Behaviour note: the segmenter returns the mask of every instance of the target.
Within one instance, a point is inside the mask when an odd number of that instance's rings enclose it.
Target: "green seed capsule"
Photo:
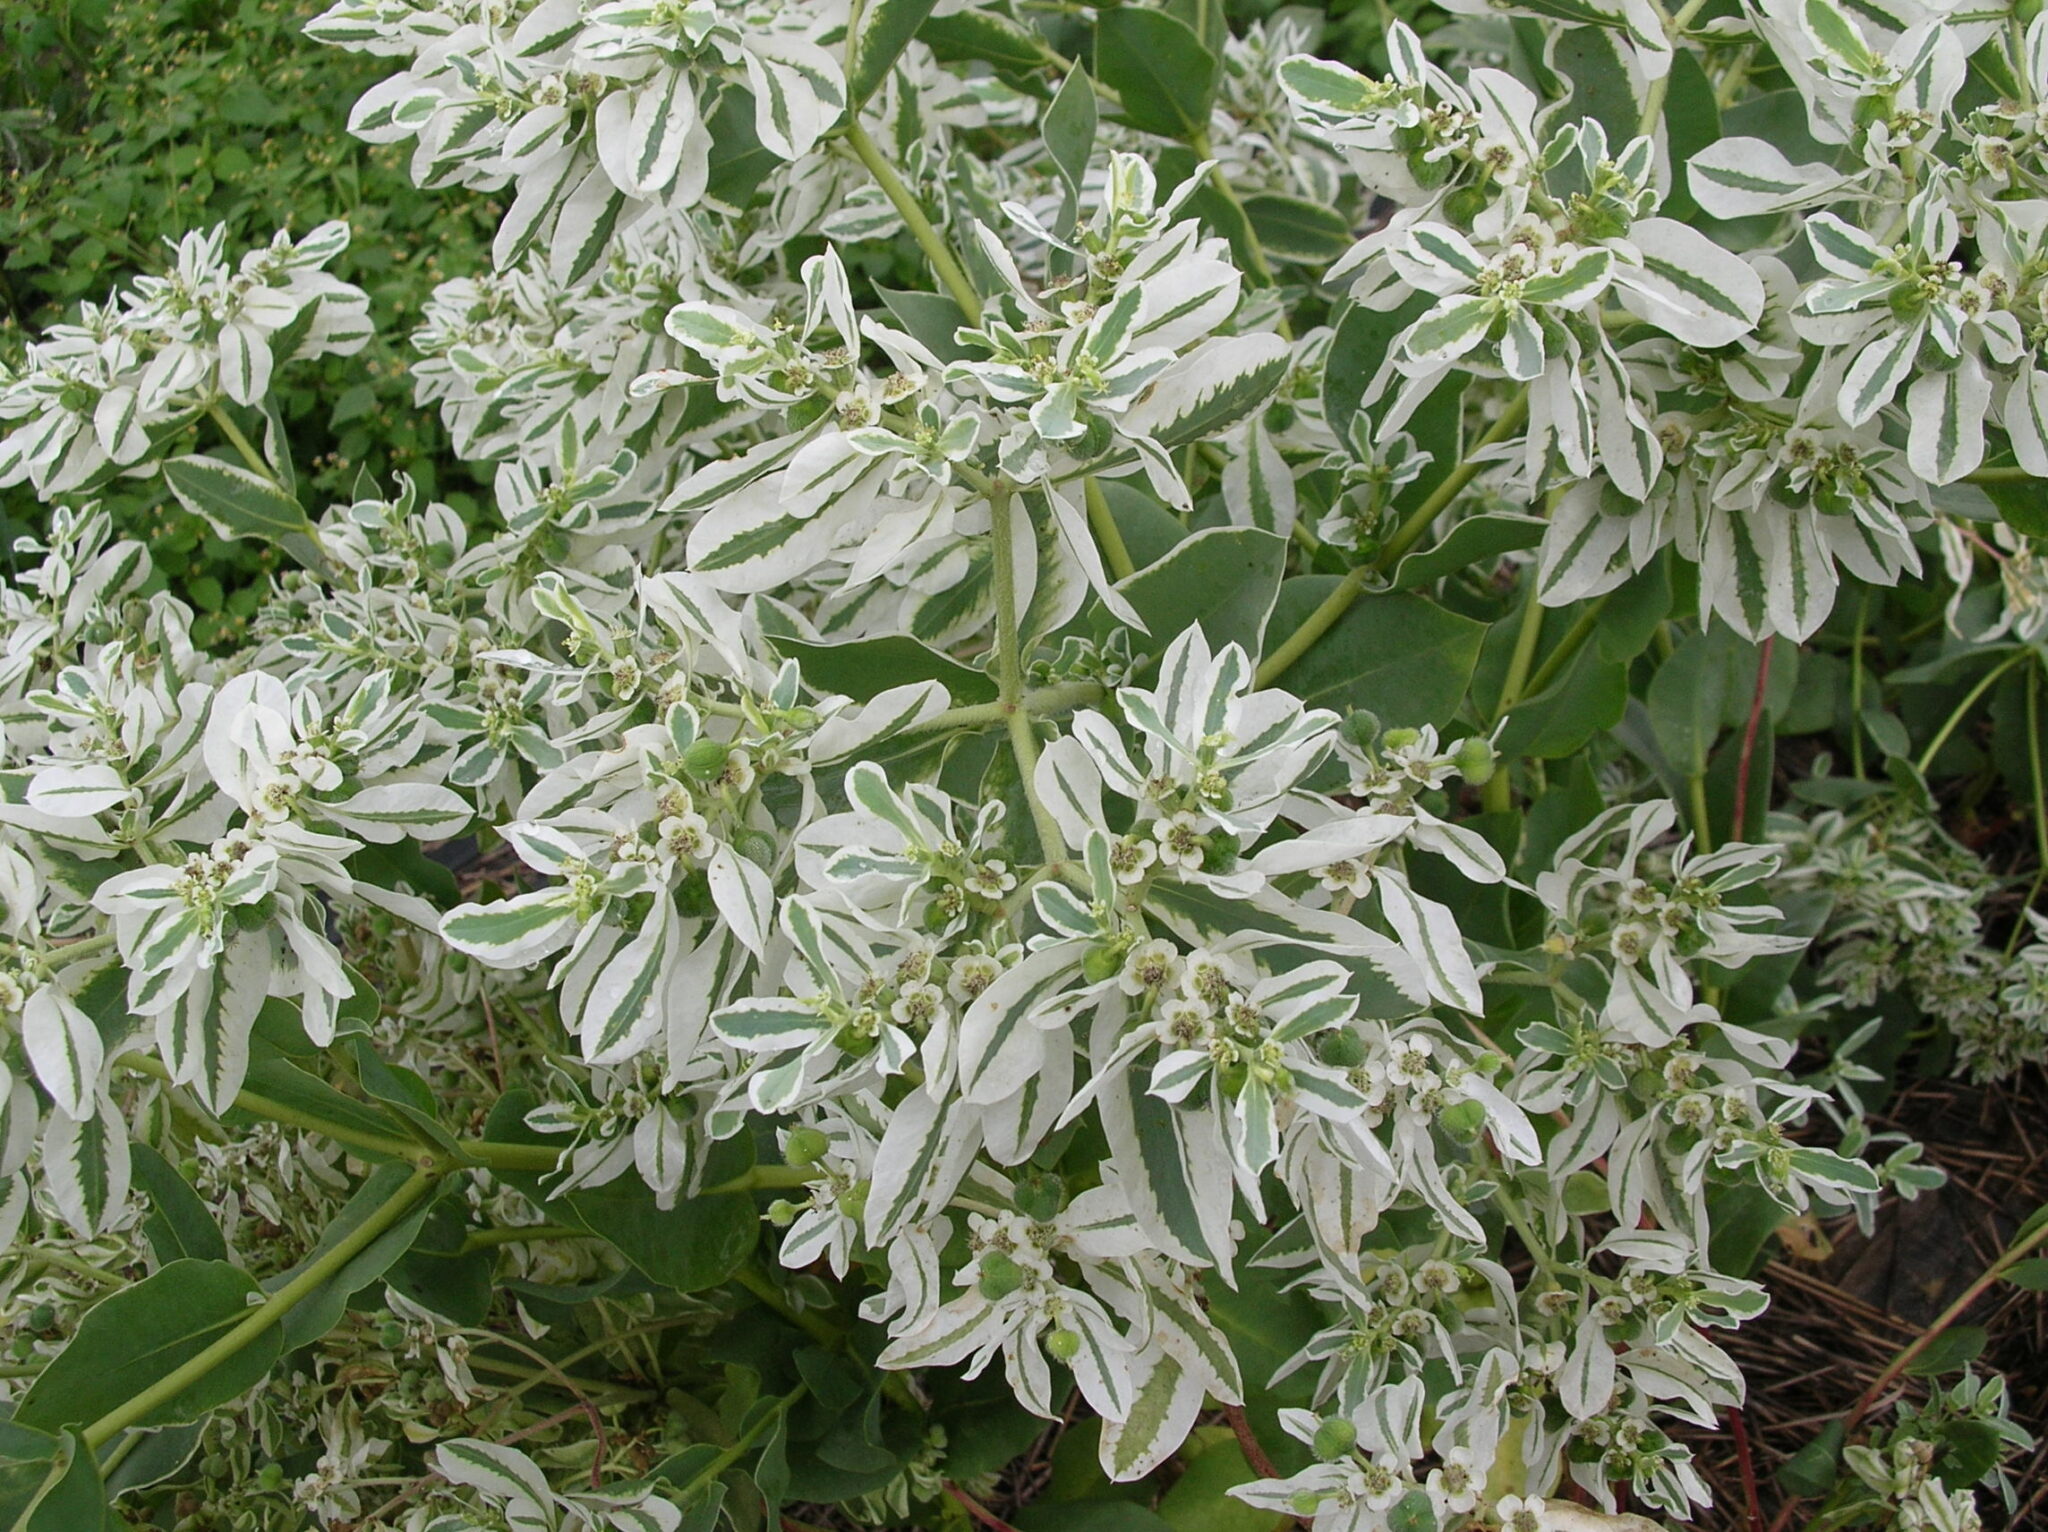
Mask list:
[[[1313,1438],[1313,1449],[1319,1458],[1332,1460],[1349,1454],[1355,1446],[1358,1434],[1355,1426],[1348,1420],[1341,1417],[1329,1417],[1322,1421]]]
[[[700,783],[714,780],[724,769],[730,753],[728,744],[715,740],[699,739],[684,752],[681,763],[685,775]]]
[[[1084,979],[1090,983],[1101,983],[1113,977],[1120,971],[1123,956],[1114,946],[1098,945],[1090,948],[1084,956],[1083,963]]]
[[[1346,1069],[1355,1068],[1364,1061],[1366,1050],[1365,1040],[1349,1028],[1340,1028],[1322,1034],[1317,1043],[1317,1053],[1322,1062],[1334,1068]]]
[[[977,1288],[982,1297],[992,1302],[998,1301],[1016,1291],[1024,1282],[1024,1273],[1013,1258],[1001,1251],[991,1251],[981,1256]]]
[[[1421,737],[1419,731],[1410,727],[1400,727],[1384,731],[1383,742],[1387,749],[1396,751],[1409,748],[1418,743]]]
[[[1020,1178],[1013,1196],[1014,1203],[1024,1216],[1036,1222],[1049,1222],[1058,1216],[1067,1204],[1067,1189],[1063,1179],[1054,1173],[1033,1171]]]
[[[830,1141],[826,1134],[814,1127],[800,1126],[790,1131],[785,1139],[784,1154],[786,1162],[793,1167],[806,1168],[816,1165],[830,1149]]]
[[[1071,1329],[1060,1328],[1053,1331],[1046,1337],[1045,1350],[1053,1360],[1063,1363],[1070,1363],[1077,1357],[1081,1348],[1081,1336]]]
[[[1472,736],[1459,743],[1453,755],[1454,767],[1464,780],[1474,786],[1483,786],[1493,777],[1496,767],[1496,755],[1489,741],[1479,736]]]
[[[1381,726],[1378,717],[1368,710],[1360,709],[1352,712],[1342,721],[1341,730],[1347,740],[1362,750],[1370,749],[1379,737]]]

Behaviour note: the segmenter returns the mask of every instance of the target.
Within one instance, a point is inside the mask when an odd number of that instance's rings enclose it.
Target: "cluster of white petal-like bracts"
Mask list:
[[[557,280],[580,281],[600,266],[615,234],[646,218],[700,203],[711,174],[711,119],[729,85],[751,94],[753,133],[760,146],[784,162],[805,158],[847,105],[842,62],[816,40],[845,26],[846,6],[766,0],[739,6],[712,0],[523,0],[512,5],[415,5],[376,0],[342,0],[307,26],[317,40],[408,61],[357,101],[350,131],[374,142],[415,142],[412,176],[421,185],[517,189],[493,246],[497,267],[507,271],[538,251]]]
[[[330,221],[295,242],[286,232],[230,265],[223,227],[188,234],[173,245],[173,269],[138,280],[104,306],[86,305],[77,323],[54,326],[28,350],[19,371],[0,368],[0,424],[15,423],[0,444],[0,486],[28,481],[44,496],[79,490],[143,463],[156,443],[223,398],[247,407],[263,404],[278,362],[357,351],[371,335],[367,295],[321,269],[348,246],[349,229]],[[290,350],[279,357],[273,343],[287,332]]]
[[[1111,583],[1070,480],[1086,465],[1106,474],[1138,474],[1163,502],[1186,510],[1189,494],[1169,454],[1187,442],[1194,421],[1215,430],[1246,421],[1271,397],[1292,361],[1289,345],[1273,332],[1229,333],[1243,286],[1224,242],[1178,214],[1200,178],[1161,200],[1151,171],[1137,155],[1115,155],[1089,224],[1056,236],[1019,204],[1004,205],[1018,232],[1065,264],[1058,280],[1033,281],[997,233],[978,224],[980,250],[1005,287],[955,339],[970,354],[947,365],[923,341],[852,306],[846,274],[835,250],[807,261],[787,313],[753,312],[738,302],[686,302],[668,312],[666,331],[710,367],[708,378],[684,367],[650,371],[634,385],[641,397],[710,381],[719,401],[758,427],[746,449],[697,469],[660,504],[662,514],[687,519],[690,567],[720,590],[737,595],[811,587],[823,594],[813,620],[833,637],[907,630],[928,642],[954,641],[982,630],[995,611],[982,469],[970,461],[985,442],[1032,514],[1018,529],[1046,546],[1050,556],[1019,561],[1029,585],[1018,598],[1050,627],[1067,621],[1091,593],[1126,622],[1135,616]]]
[[[1386,81],[1302,54],[1282,64],[1281,79],[1306,127],[1342,151],[1365,183],[1404,206],[1331,271],[1356,270],[1355,295],[1388,315],[1398,339],[1366,394],[1370,457],[1394,451],[1413,409],[1455,368],[1525,383],[1529,425],[1520,474],[1530,487],[1567,486],[1542,543],[1544,600],[1561,605],[1613,589],[1668,544],[1701,567],[1700,607],[1749,636],[1809,636],[1831,608],[1841,569],[1881,585],[1920,568],[1910,537],[1933,513],[1928,489],[1960,481],[1984,461],[1987,422],[2002,424],[2022,467],[2048,472],[2048,372],[2039,355],[2045,201],[2014,197],[2016,165],[2041,147],[2033,120],[2011,105],[1971,109],[1958,102],[1966,56],[1989,32],[1911,3],[1872,18],[1836,7],[1754,3],[1749,23],[1775,47],[1806,101],[1815,142],[1860,149],[1861,169],[1794,163],[1764,140],[1725,136],[1684,162],[1663,163],[1661,140],[1645,135],[1611,151],[1595,123],[1543,110],[1524,83],[1480,67],[1456,79],[1427,61],[1413,34],[1394,28]],[[1613,7],[1610,37],[1633,58],[1632,86],[1652,126],[1673,41],[1627,5]],[[1738,255],[1681,219],[1653,215],[1679,188],[1715,219],[1776,218],[1776,234]],[[2048,83],[2048,24],[2030,25],[2018,69],[2038,90]],[[1931,159],[1945,130],[1973,153]],[[1607,294],[1637,326],[1601,308]]]

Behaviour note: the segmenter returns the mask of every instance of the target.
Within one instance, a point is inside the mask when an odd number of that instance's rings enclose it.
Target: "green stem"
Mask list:
[[[1278,648],[1267,655],[1256,671],[1255,684],[1260,687],[1269,686],[1315,644],[1344,614],[1360,593],[1371,571],[1369,566],[1360,565],[1348,571],[1331,592]]]
[[[2023,468],[2013,465],[1980,468],[1964,476],[1963,482],[1971,484],[1999,484],[2032,482],[2036,477]]]
[[[807,1393],[807,1385],[800,1383],[788,1394],[780,1397],[731,1447],[709,1462],[675,1493],[676,1502],[687,1502],[701,1487],[714,1481],[736,1463],[770,1425],[777,1421]]]
[[[835,1351],[843,1346],[846,1338],[842,1331],[815,1312],[792,1306],[755,1261],[750,1259],[738,1269],[734,1278],[769,1310],[790,1324],[803,1330],[822,1346]]]
[[[917,200],[855,117],[850,114],[845,130],[845,138],[890,201],[970,324],[980,324],[981,302],[962,267]]]
[[[265,1120],[319,1134],[345,1145],[392,1158],[409,1160],[433,1151],[417,1140],[368,1133],[279,1102],[244,1089],[236,1095],[233,1107]],[[560,1160],[560,1151],[548,1146],[465,1140],[457,1143],[462,1160],[497,1170],[551,1172]],[[129,1052],[116,1061],[168,1083],[171,1079],[169,1068],[152,1055]]]
[[[1688,795],[1690,815],[1698,848],[1701,853],[1710,853],[1714,848],[1714,844],[1705,790],[1704,772],[1695,772],[1688,777]]]
[[[1068,853],[1060,829],[1039,796],[1035,781],[1038,752],[1032,719],[1022,704],[1025,693],[1022,679],[1021,634],[1013,551],[1014,505],[1009,487],[1000,485],[988,501],[991,510],[993,575],[997,604],[995,639],[999,701],[1007,707],[1006,720],[1024,791],[1036,827],[1044,860],[1050,865],[1065,861]]]
[[[1990,687],[2011,668],[2029,657],[2033,650],[2023,647],[1991,670],[1967,693],[1917,760],[1916,769],[1924,778],[1933,760],[1969,711]]]
[[[1510,400],[1498,418],[1414,513],[1410,515],[1387,541],[1376,561],[1376,568],[1388,569],[1421,538],[1441,513],[1485,466],[1477,456],[1482,450],[1497,444],[1517,432],[1526,420],[1529,408],[1528,390],[1523,386]]]
[[[2041,674],[2040,667],[2032,667],[2027,674],[2026,709],[2034,823],[2038,870],[2048,875],[2048,784],[2044,784],[2043,766],[2039,727],[2039,697]]]
[[[1475,454],[1513,434],[1527,417],[1528,395],[1525,387],[1514,396],[1495,423],[1388,541],[1374,564],[1353,567],[1285,642],[1266,656],[1256,673],[1256,685],[1270,686],[1339,620],[1361,593],[1371,573],[1387,568],[1412,546],[1482,468]]]
[[[1863,652],[1870,598],[1869,589],[1865,588],[1861,594],[1854,632],[1854,641],[1851,659],[1851,697],[1852,709],[1851,732],[1851,761],[1853,775],[1860,781],[1865,775],[1863,708]]]
[[[208,1375],[216,1367],[247,1347],[400,1221],[432,1189],[442,1173],[441,1167],[419,1169],[367,1218],[208,1347],[85,1428],[83,1438],[95,1450]]]
[[[458,1253],[464,1255],[487,1249],[522,1243],[593,1238],[589,1231],[562,1224],[535,1224],[537,1225],[497,1227],[475,1230],[467,1235]]]
[[[1091,474],[1083,477],[1084,494],[1089,522],[1111,573],[1115,579],[1122,580],[1135,572],[1135,567],[1110,508],[1095,476]]]
[[[1104,689],[1098,682],[1070,681],[1028,691],[1016,706],[1032,716],[1045,716],[1061,712],[1101,699]],[[964,728],[978,728],[1005,723],[1014,707],[999,701],[948,709],[903,730],[907,734],[931,733]]]
[[[1542,628],[1543,610],[1532,571],[1525,592],[1521,620],[1509,668],[1493,713],[1495,724],[1505,717],[1521,699],[1528,685]],[[1487,812],[1502,812],[1512,807],[1511,773],[1507,761],[1499,762],[1482,791],[1482,802]]]
[[[250,469],[281,490],[283,486],[276,472],[222,407],[216,403],[208,407],[207,413],[209,418],[235,448]]]
[[[808,1185],[817,1178],[818,1172],[800,1167],[785,1165],[756,1165],[743,1174],[702,1190],[700,1196],[724,1195],[762,1190],[795,1188]]]
[[[1557,646],[1537,669],[1516,701],[1541,694],[1557,680],[1585,642],[1596,630],[1598,619],[1612,592],[1597,598],[1583,610],[1563,636]]]

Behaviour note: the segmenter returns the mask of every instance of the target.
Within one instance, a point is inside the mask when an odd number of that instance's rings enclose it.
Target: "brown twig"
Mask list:
[[[1017,1532],[1017,1529],[963,1491],[955,1484],[949,1481],[944,1484],[945,1493],[962,1506],[972,1518],[993,1532]]]
[[[1749,1438],[1742,1408],[1738,1406],[1730,1409],[1727,1416],[1737,1456],[1745,1498],[1750,1532],[1764,1532],[1764,1521]]]
[[[1284,1477],[1259,1443],[1242,1406],[1230,1405],[1225,1408],[1225,1416],[1238,1442],[1247,1462],[1261,1478],[1272,1479]]]

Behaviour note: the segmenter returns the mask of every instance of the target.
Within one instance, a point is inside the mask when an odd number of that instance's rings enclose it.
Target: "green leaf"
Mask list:
[[[2048,1258],[2033,1258],[2016,1263],[2002,1274],[2002,1279],[2025,1291],[2036,1292],[2048,1291]]]
[[[411,1210],[304,1297],[282,1320],[284,1347],[288,1352],[317,1339],[339,1323],[351,1296],[384,1274],[411,1246],[432,1205],[432,1198],[422,1198]],[[269,1279],[265,1285],[271,1292],[281,1288],[391,1200],[394,1193],[410,1179],[411,1168],[400,1163],[377,1166],[325,1228],[317,1245],[294,1267]]]
[[[1229,1496],[1228,1489],[1258,1480],[1229,1427],[1198,1427],[1183,1450],[1187,1466],[1158,1505],[1159,1514],[1175,1532],[1274,1532],[1291,1524],[1292,1518],[1252,1507]]]
[[[90,1424],[145,1390],[206,1349],[243,1320],[258,1289],[252,1277],[223,1261],[181,1260],[108,1297],[87,1313],[72,1339],[23,1395],[14,1417],[17,1424],[53,1432],[65,1426]],[[274,1326],[136,1422],[139,1427],[189,1421],[239,1395],[265,1376],[280,1353],[281,1331]]]
[[[954,300],[946,294],[894,289],[876,285],[875,292],[901,329],[923,344],[943,363],[966,359],[974,354],[955,339],[955,332],[967,324],[966,318]]]
[[[385,1061],[368,1038],[357,1034],[346,1039],[347,1050],[354,1067],[356,1079],[366,1095],[385,1105],[404,1127],[427,1146],[449,1153],[458,1152],[456,1140],[437,1118],[435,1092],[420,1075],[411,1069]]]
[[[812,643],[798,638],[771,634],[770,641],[778,652],[799,662],[805,681],[822,690],[846,695],[865,702],[883,690],[917,681],[936,680],[944,684],[956,705],[995,701],[998,690],[988,673],[970,668],[907,635],[892,635],[841,644]]]
[[[12,1528],[49,1479],[52,1465],[62,1445],[59,1438],[48,1433],[30,1429],[9,1420],[0,1419],[0,1527]]]
[[[1935,1336],[1904,1369],[1906,1375],[1918,1377],[1934,1377],[1960,1371],[1983,1352],[1988,1340],[1988,1332],[1982,1326],[1953,1326]]]
[[[1277,193],[1257,193],[1243,199],[1244,211],[1265,250],[1271,256],[1296,263],[1321,265],[1337,259],[1350,249],[1355,239],[1348,220],[1334,209],[1305,199]]]
[[[1504,756],[1524,755],[1550,759],[1567,757],[1585,746],[1587,742],[1619,723],[1626,709],[1629,695],[1627,666],[1606,660],[1591,647],[1581,650],[1563,674],[1541,694],[1524,699],[1513,708],[1496,746]]]
[[[1784,1462],[1777,1471],[1778,1480],[1792,1494],[1805,1498],[1817,1498],[1830,1491],[1839,1476],[1839,1457],[1845,1437],[1844,1423],[1838,1419],[1827,1423],[1816,1437]]]
[[[674,1207],[665,1211],[657,1207],[654,1192],[636,1175],[626,1175],[603,1186],[575,1192],[563,1200],[577,1223],[610,1242],[649,1280],[679,1292],[703,1291],[729,1279],[751,1252],[758,1236],[759,1216],[752,1197],[734,1194],[678,1199]]]
[[[1544,518],[1512,513],[1486,513],[1461,519],[1436,546],[1405,555],[1395,566],[1390,583],[1395,590],[1415,589],[1504,553],[1534,547],[1540,542],[1548,524]]]
[[[1727,694],[1729,668],[1726,648],[1712,634],[1697,631],[1680,644],[1653,676],[1646,700],[1655,739],[1676,768],[1694,776],[1704,771],[1709,750],[1718,734]]]
[[[151,1199],[152,1211],[144,1220],[144,1232],[160,1265],[181,1259],[226,1261],[228,1253],[225,1238],[199,1194],[157,1150],[139,1141],[131,1146],[131,1174]]]
[[[1187,538],[1156,562],[1129,577],[1117,586],[1148,626],[1155,650],[1163,647],[1170,636],[1198,623],[1214,648],[1235,642],[1254,656],[1280,587],[1287,551],[1287,539],[1252,527],[1211,528]]]
[[[918,30],[917,38],[931,48],[939,62],[988,62],[1014,85],[1048,61],[1046,47],[1036,34],[987,8],[977,8],[929,18]]]
[[[63,1445],[37,1495],[14,1524],[15,1532],[89,1532],[108,1523],[108,1510],[95,1454],[76,1431],[67,1431]]]
[[[1205,135],[1218,72],[1217,60],[1186,24],[1163,12],[1122,6],[1099,13],[1096,31],[1096,78],[1119,93],[1124,118],[1133,128],[1188,142]]]
[[[1071,193],[1078,197],[1093,150],[1099,118],[1094,85],[1088,75],[1078,65],[1073,68],[1041,120],[1041,131],[1048,151]]]
[[[1365,390],[1393,348],[1395,339],[1434,305],[1433,294],[1417,294],[1391,310],[1382,311],[1351,303],[1342,310],[1331,339],[1324,369],[1324,411],[1328,425],[1340,441],[1346,441]]]
[[[314,527],[299,503],[268,480],[247,469],[202,455],[172,459],[163,465],[165,480],[182,506],[209,522],[224,538],[251,538],[281,545],[292,539],[310,540]]]
[[[1723,136],[1715,90],[1696,54],[1682,47],[1674,52],[1665,101],[1664,115],[1670,164],[1675,167],[1689,165],[1693,156]],[[1701,212],[1691,193],[1688,176],[1673,176],[1673,187],[1658,211],[1663,216],[1691,224]]]
[[[1617,151],[1635,136],[1642,110],[1630,77],[1629,45],[1622,33],[1604,26],[1583,26],[1560,29],[1553,36],[1549,55],[1552,66],[1571,78],[1573,92],[1568,110],[1570,118],[1591,117],[1602,123],[1609,144]]]
[[[256,1057],[245,1078],[242,1094],[308,1114],[357,1134],[375,1138],[394,1138],[394,1124],[388,1116],[346,1095],[284,1057]],[[239,1127],[262,1119],[240,1110],[225,1114],[223,1122]],[[377,1153],[351,1145],[351,1153],[374,1159]]]
[[[863,13],[863,26],[852,52],[847,86],[851,108],[857,108],[880,88],[900,56],[934,9],[936,0],[870,0]]]
[[[1477,661],[1486,625],[1453,613],[1416,594],[1396,592],[1362,595],[1275,683],[1311,705],[1346,712],[1365,708],[1388,726],[1444,725],[1450,721],[1464,697]],[[1332,576],[1302,576],[1283,582],[1267,632],[1268,653],[1301,624],[1339,582]]]
[[[1981,486],[1997,509],[2002,519],[2015,530],[2030,538],[2048,538],[2048,481],[2030,479],[2012,483],[1988,483]]]

